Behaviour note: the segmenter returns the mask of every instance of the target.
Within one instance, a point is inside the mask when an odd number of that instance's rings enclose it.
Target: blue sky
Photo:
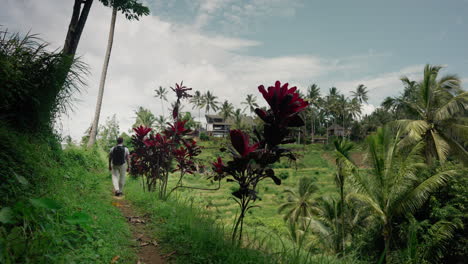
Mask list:
[[[101,120],[116,114],[123,131],[127,131],[133,122],[135,109],[139,106],[147,107],[157,115],[162,114],[161,105],[154,97],[154,89],[160,86],[168,87],[182,80],[187,85],[203,92],[210,90],[222,101],[229,100],[238,108],[247,94],[254,94],[262,105],[263,101],[257,90],[259,84],[271,85],[277,80],[290,83],[304,90],[312,83],[317,83],[324,93],[333,85],[347,95],[361,82],[370,90],[370,100],[363,110],[368,113],[377,107],[384,97],[396,95],[403,89],[398,78],[404,75],[419,80],[425,63],[446,65],[445,73],[455,73],[468,83],[468,0],[359,1],[263,0],[145,0],[153,14],[138,21],[126,21],[122,16],[118,16],[113,50],[107,80]],[[111,15],[110,9],[95,1],[78,49],[79,56],[90,66],[90,74],[87,78],[88,85],[83,93],[76,96],[75,111],[61,119],[63,134],[70,134],[76,139],[80,138],[92,120]],[[63,43],[71,14],[73,0],[3,0],[0,12],[0,24],[12,31],[38,33],[55,48],[60,48]],[[185,110],[198,113],[187,105]]]

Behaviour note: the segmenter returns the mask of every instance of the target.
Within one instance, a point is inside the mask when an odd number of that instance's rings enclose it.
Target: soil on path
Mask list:
[[[126,200],[122,197],[114,197],[114,201],[112,204],[118,208],[119,208],[123,215],[127,220],[130,225],[130,228],[133,235],[133,239],[137,248],[137,252],[138,258],[137,264],[162,264],[167,263],[164,258],[170,256],[161,256],[157,241],[151,236],[151,232],[146,224],[152,220],[145,216],[139,215]]]

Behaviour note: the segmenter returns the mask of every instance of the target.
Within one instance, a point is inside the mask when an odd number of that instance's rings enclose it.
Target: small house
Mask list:
[[[224,137],[228,135],[229,133],[230,128],[230,124],[226,122],[222,116],[216,115],[207,115],[209,114],[205,115],[207,124],[206,127],[206,131],[209,136],[218,137]]]
[[[334,124],[327,128],[327,134],[329,137],[333,136],[337,136],[342,137],[347,136],[350,132],[350,130],[348,129],[346,129],[341,126],[337,124]]]

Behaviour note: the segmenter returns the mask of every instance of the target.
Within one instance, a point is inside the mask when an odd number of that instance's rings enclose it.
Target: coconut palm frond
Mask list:
[[[464,93],[452,98],[444,105],[435,111],[435,117],[434,115],[435,120],[439,121],[451,118],[455,115],[467,109],[468,109],[468,92],[464,92]]]
[[[435,145],[435,149],[437,153],[439,159],[443,164],[447,158],[448,154],[450,150],[450,146],[437,132],[437,131],[432,130],[430,131]]]
[[[422,182],[415,188],[405,194],[400,196],[400,199],[393,204],[395,204],[394,211],[399,214],[406,212],[415,212],[426,200],[429,196],[431,192],[442,186],[450,179],[457,175],[457,170],[446,170],[438,173],[430,177]]]

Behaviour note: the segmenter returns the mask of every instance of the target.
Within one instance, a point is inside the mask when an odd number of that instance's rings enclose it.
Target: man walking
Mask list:
[[[117,146],[112,147],[109,153],[109,170],[112,171],[112,180],[115,192],[115,196],[120,196],[124,194],[122,192],[125,181],[126,171],[129,171],[129,167],[130,161],[128,148],[123,146],[123,138],[119,137],[117,140]]]

